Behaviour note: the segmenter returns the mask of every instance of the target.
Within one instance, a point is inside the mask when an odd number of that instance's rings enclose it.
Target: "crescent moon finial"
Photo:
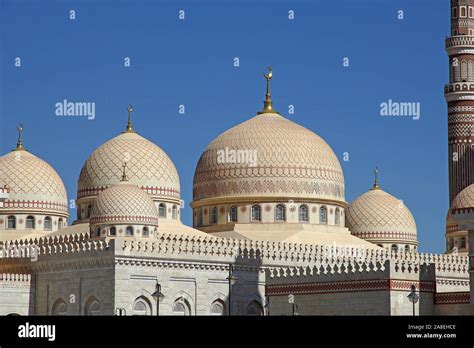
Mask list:
[[[263,73],[264,78],[265,76],[266,82],[266,95],[264,103],[264,109],[257,114],[268,113],[278,113],[273,109],[272,104],[270,89],[270,80],[272,79],[273,75],[272,69],[268,64],[267,68],[269,73]]]
[[[379,173],[380,172],[378,167],[375,167],[374,174],[375,177],[374,182],[373,189],[376,190],[374,189],[379,189],[378,181]]]
[[[269,73],[267,74],[264,73],[264,77],[268,80],[270,80],[271,79],[273,75],[272,72],[272,68],[269,66],[267,66],[267,68],[269,71]]]
[[[24,148],[22,140],[22,134],[24,127],[22,123],[19,123],[17,127],[16,128],[18,132],[18,138],[17,145],[15,149],[15,151],[22,150],[24,150]]]
[[[132,105],[128,105],[127,109],[128,113],[128,121],[127,126],[125,132],[133,133],[134,131],[132,124],[131,118],[131,114],[134,110]]]

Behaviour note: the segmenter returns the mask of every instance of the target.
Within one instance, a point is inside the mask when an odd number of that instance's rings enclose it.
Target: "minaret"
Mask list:
[[[445,96],[448,106],[448,151],[449,179],[449,202],[450,206],[458,193],[474,182],[474,104],[474,0],[451,0],[451,37],[446,38],[446,50],[449,57],[449,82],[445,87]],[[448,239],[447,233],[448,244],[459,247],[457,241],[462,237],[457,235],[453,238]]]

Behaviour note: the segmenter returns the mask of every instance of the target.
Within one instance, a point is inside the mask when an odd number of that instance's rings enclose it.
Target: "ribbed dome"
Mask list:
[[[90,224],[118,224],[122,223],[127,224],[139,224],[158,225],[158,216],[154,202],[148,194],[137,186],[126,182],[122,182],[109,188],[100,193],[95,200],[92,209],[90,219]]]
[[[3,209],[15,211],[55,213],[67,217],[68,215],[68,202],[66,190],[63,182],[58,174],[48,163],[25,150],[19,150],[10,152],[0,158],[0,182],[5,183],[10,190],[8,199],[5,203]]]
[[[465,209],[474,208],[474,184],[471,184],[471,185],[463,189],[455,198],[452,204],[452,208],[453,210],[460,209]]]
[[[344,202],[344,179],[342,169],[338,160],[333,151],[325,141],[313,132],[275,113],[264,113],[256,116],[228,130],[219,136],[208,146],[199,159],[195,173],[193,195],[194,201],[210,198],[225,197],[288,197],[335,200]],[[256,156],[256,163],[233,160],[231,152],[241,150],[242,155],[253,152]],[[231,155],[223,164],[219,155],[226,151]]]
[[[417,235],[416,224],[412,214],[402,201],[380,189],[372,189],[359,197],[351,203],[346,211],[346,225],[353,235],[366,240],[382,242],[417,243]]]
[[[108,141],[95,150],[85,163],[81,171],[78,184],[77,199],[95,196],[101,191],[120,182],[120,175],[123,162],[127,162],[129,182],[137,185],[148,192],[153,199],[168,199],[179,202],[180,196],[180,185],[178,173],[172,161],[161,148],[134,132],[125,132]]]

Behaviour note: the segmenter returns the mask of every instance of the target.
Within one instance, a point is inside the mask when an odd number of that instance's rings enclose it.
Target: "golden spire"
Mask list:
[[[377,166],[374,171],[374,177],[375,175],[374,184],[372,190],[376,190],[379,189],[378,180],[379,170]]]
[[[22,137],[22,133],[24,128],[22,124],[20,123],[17,127],[18,135],[18,139],[16,148],[12,151],[20,151],[25,150],[24,145],[23,147]]]
[[[258,114],[269,113],[278,113],[273,109],[270,91],[270,81],[273,75],[271,66],[267,66],[269,73],[267,74],[263,74],[266,80],[266,97],[264,103],[264,107],[262,111],[258,112]]]
[[[122,166],[122,175],[121,182],[125,182],[128,181],[128,178],[126,174],[127,162],[124,162]]]
[[[131,118],[131,113],[133,112],[133,108],[132,105],[130,105],[127,107],[128,115],[128,121],[126,129],[124,132],[125,133],[133,133],[135,132],[132,125]]]

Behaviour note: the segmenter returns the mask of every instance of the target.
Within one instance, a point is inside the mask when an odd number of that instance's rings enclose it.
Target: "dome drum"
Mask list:
[[[193,209],[193,224],[195,228],[198,228],[206,232],[219,231],[236,224],[282,224],[289,225],[293,224],[324,225],[344,228],[344,207],[340,205],[336,205],[326,202],[316,204],[312,202],[294,201],[290,203],[287,201],[266,201],[264,202],[257,202],[214,204],[200,206]]]

